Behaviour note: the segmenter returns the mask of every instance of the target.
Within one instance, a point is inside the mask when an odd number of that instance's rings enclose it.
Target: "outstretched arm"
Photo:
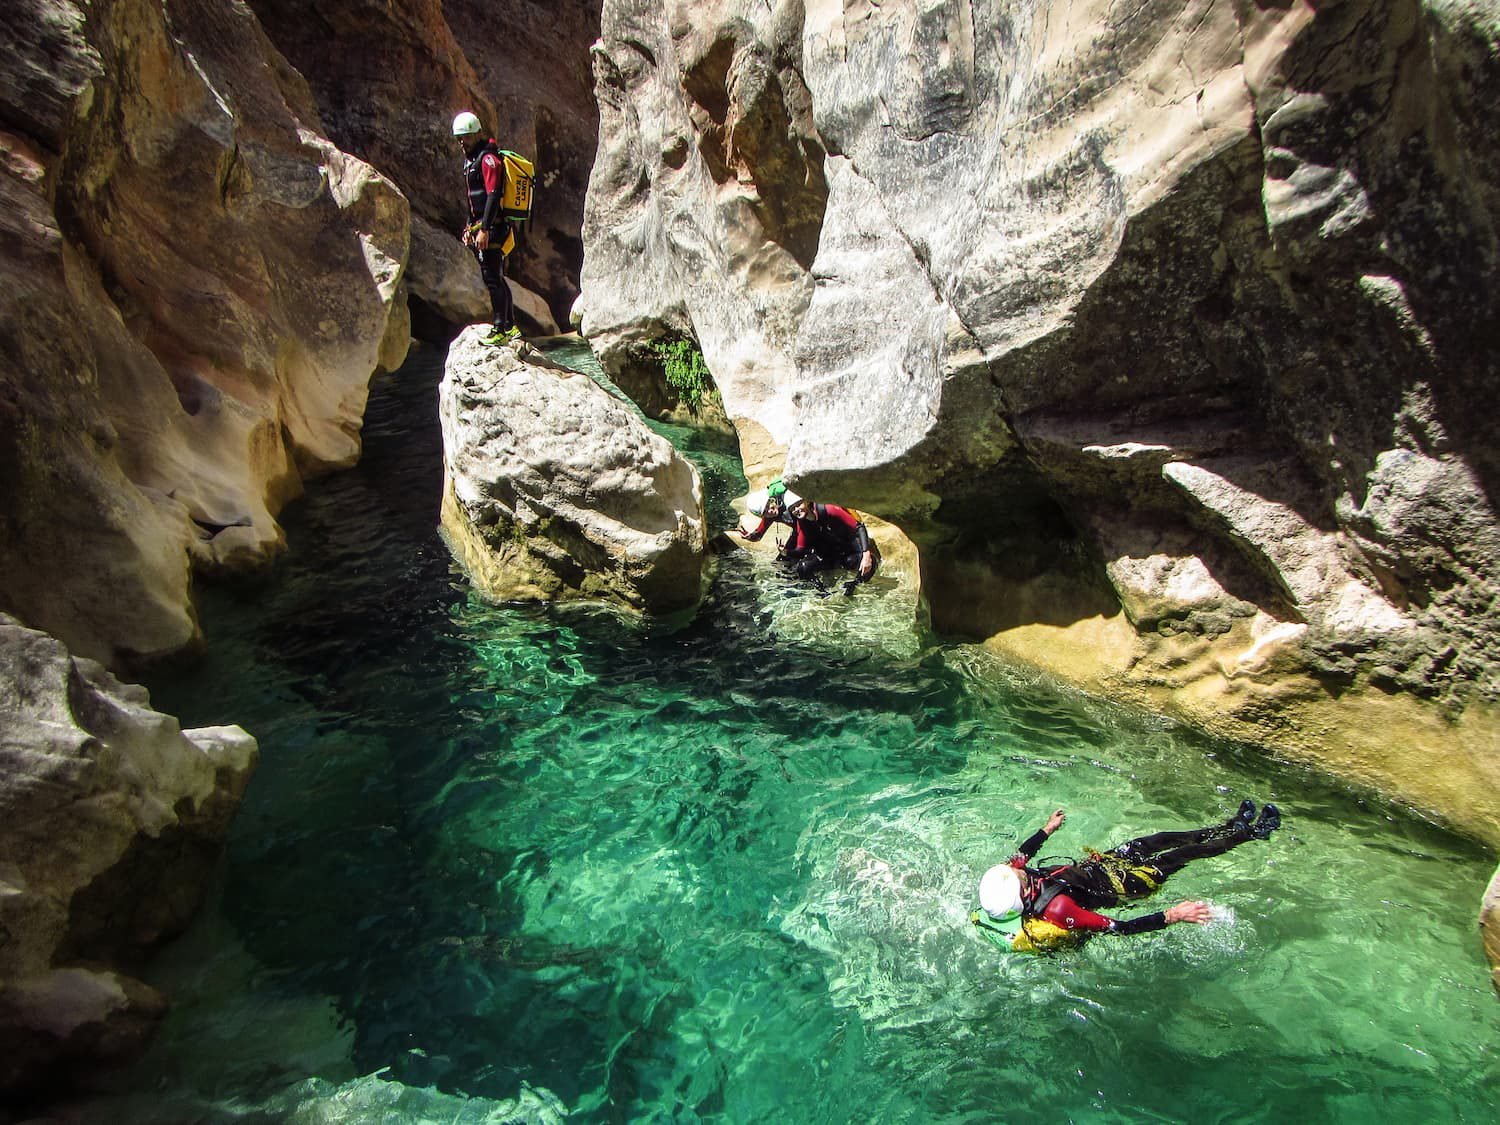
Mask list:
[[[1205,902],[1185,901],[1163,911],[1123,921],[1115,920],[1110,932],[1120,935],[1128,935],[1155,931],[1180,922],[1189,922],[1200,925],[1207,924],[1212,918],[1211,909]]]
[[[1162,911],[1126,920],[1113,919],[1082,907],[1065,894],[1058,894],[1048,904],[1042,915],[1045,919],[1067,930],[1114,934],[1123,936],[1157,931],[1177,922],[1189,922],[1204,924],[1211,920],[1211,911],[1206,903],[1186,901]]]
[[[1049,818],[1042,828],[1029,837],[1019,846],[1018,854],[1024,862],[1030,862],[1036,855],[1049,837],[1058,830],[1067,817],[1063,809],[1058,809]]]

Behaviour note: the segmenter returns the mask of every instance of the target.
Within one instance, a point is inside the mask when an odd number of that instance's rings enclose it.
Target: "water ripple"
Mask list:
[[[264,584],[205,590],[201,615],[213,644],[202,664],[152,686],[157,701],[192,725],[241,721],[259,736],[264,760],[236,823],[216,907],[160,971],[180,1003],[116,1119],[555,1120],[851,1121],[1192,1120],[1495,1118],[1499,1019],[1470,923],[1493,857],[1363,794],[1066,693],[971,646],[937,646],[893,589],[818,600],[744,553],[720,560],[711,597],[692,622],[650,626],[597,607],[493,606],[471,598],[435,533],[440,472],[430,398],[438,357],[428,354],[374,388],[362,466],[321,483],[286,517],[292,553]],[[1098,939],[1081,953],[1038,959],[999,953],[966,922],[978,877],[1060,805],[1071,811],[1058,853],[1227,816],[1244,796],[1282,803],[1288,825],[1273,839],[1188,868],[1163,895],[1212,899],[1217,921],[1137,939]],[[727,453],[708,448],[716,506],[744,484]]]

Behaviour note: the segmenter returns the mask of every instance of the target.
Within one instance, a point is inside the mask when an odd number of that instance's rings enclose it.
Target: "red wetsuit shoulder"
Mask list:
[[[1066,894],[1058,893],[1046,905],[1040,915],[1042,919],[1070,931],[1106,932],[1114,928],[1115,924],[1114,920],[1083,907]]]

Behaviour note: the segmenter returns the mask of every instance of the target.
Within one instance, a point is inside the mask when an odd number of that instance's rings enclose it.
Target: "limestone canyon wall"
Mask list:
[[[14,30],[0,55],[0,191],[5,205],[0,260],[10,282],[0,298],[0,606],[64,639],[74,650],[111,664],[172,652],[196,640],[189,572],[260,566],[282,546],[275,515],[310,473],[354,462],[369,375],[400,363],[410,332],[406,301],[451,323],[489,318],[474,260],[454,236],[463,224],[462,158],[447,131],[456,108],[475,107],[505,143],[536,156],[541,178],[535,222],[514,261],[519,311],[532,331],[553,331],[577,294],[582,203],[596,128],[587,50],[598,29],[598,2],[411,0],[310,5],[261,0],[251,5],[213,0],[17,0],[6,13]]]
[[[198,633],[189,598],[190,567],[233,569],[265,562],[283,543],[274,515],[309,473],[354,463],[370,374],[399,364],[409,341],[400,274],[408,251],[408,205],[388,179],[327,141],[305,83],[270,43],[248,9],[214,0],[105,0],[85,5],[61,0],[16,0],[8,12],[10,42],[0,58],[0,259],[7,277],[0,298],[0,608],[64,640],[75,653],[111,664],[181,649]]]
[[[1352,0],[1339,4],[999,2],[960,0],[606,0],[594,71],[602,125],[585,220],[584,326],[611,372],[627,370],[644,341],[671,329],[700,339],[756,481],[784,468],[802,491],[858,505],[897,523],[922,549],[924,590],[939,630],[974,636],[1075,682],[1375,785],[1493,842],[1500,839],[1496,486],[1500,454],[1489,434],[1500,387],[1494,319],[1500,191],[1500,18],[1495,7],[1442,0]]]
[[[793,394],[800,383],[793,347],[812,292],[812,269],[826,204],[825,155],[811,116],[810,94],[802,77],[802,18],[795,5],[663,4],[658,0],[606,2],[603,37],[593,53],[600,130],[584,221],[583,328],[615,382],[632,391],[652,364],[646,345],[677,334],[695,337],[724,393],[724,406],[738,432],[747,472],[758,481],[777,474],[792,434]]]

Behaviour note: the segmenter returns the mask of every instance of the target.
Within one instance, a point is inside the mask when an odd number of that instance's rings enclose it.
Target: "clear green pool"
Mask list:
[[[157,970],[179,1001],[151,1055],[126,1077],[110,1120],[195,1121],[594,1121],[1495,1121],[1500,1100],[1500,1016],[1473,930],[1478,900],[1494,862],[1482,849],[1315,775],[1031,683],[974,650],[919,637],[893,583],[820,602],[742,552],[723,557],[705,609],[685,628],[651,630],[599,611],[486,606],[470,598],[435,531],[440,482],[434,382],[441,356],[427,351],[375,388],[361,466],[322,483],[288,515],[290,557],[256,587],[205,591],[206,661],[153,687],[156,702],[191,725],[238,721],[258,736],[264,760],[237,821],[211,909]],[[1287,827],[1273,839],[1188,868],[1163,898],[1208,897],[1222,909],[1217,925],[1094,943],[1079,954],[1041,960],[997,953],[965,923],[978,875],[1059,805],[1071,810],[1057,853],[1226,816],[1244,795],[1281,804]],[[697,449],[718,526],[743,485],[732,457]]]

